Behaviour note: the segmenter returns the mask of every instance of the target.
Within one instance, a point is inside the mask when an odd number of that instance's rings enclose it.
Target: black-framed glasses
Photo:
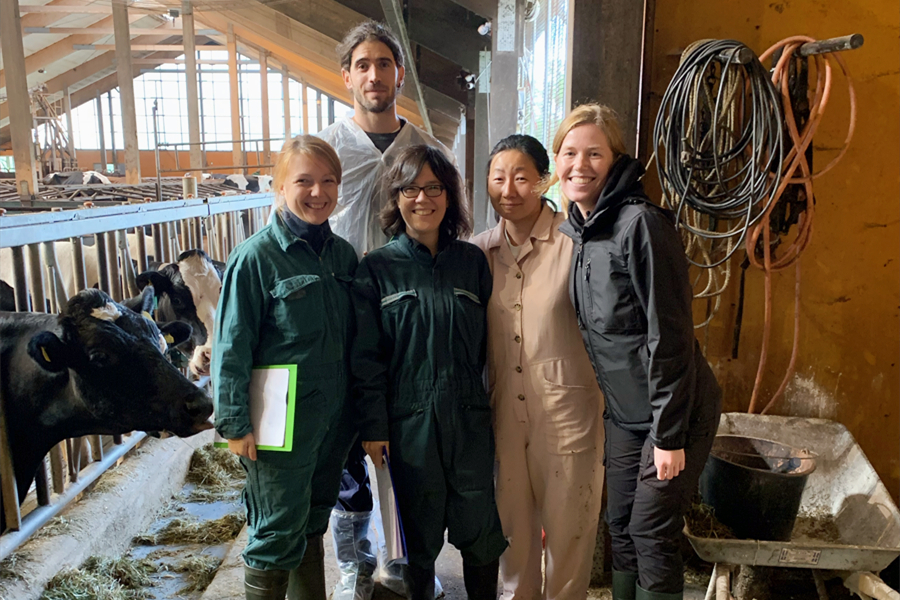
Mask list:
[[[440,196],[446,188],[442,185],[436,184],[421,187],[417,186],[405,186],[400,189],[401,194],[407,198],[417,198],[419,194],[422,190],[427,197],[434,198]]]

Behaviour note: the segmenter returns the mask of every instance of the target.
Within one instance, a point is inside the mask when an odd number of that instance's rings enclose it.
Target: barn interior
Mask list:
[[[557,127],[573,107],[586,102],[606,103],[621,116],[627,151],[648,167],[643,183],[653,201],[678,211],[691,267],[695,334],[724,392],[721,431],[770,439],[832,458],[842,473],[819,469],[824,511],[854,535],[820,544],[815,540],[774,548],[757,541],[753,552],[689,539],[698,580],[685,598],[786,598],[783,571],[809,580],[792,598],[899,598],[900,512],[900,258],[900,14],[891,0],[650,0],[623,2],[612,0],[1,0],[0,11],[0,306],[3,311],[55,313],[78,291],[97,286],[118,302],[141,295],[138,275],[198,247],[223,264],[235,246],[266,225],[273,199],[272,170],[282,143],[299,134],[314,134],[353,114],[353,96],[343,81],[336,46],[349,29],[366,18],[386,23],[402,41],[408,74],[397,103],[397,115],[428,132],[452,151],[465,182],[476,234],[494,226],[485,168],[492,145],[512,132],[533,135],[550,150]],[[5,417],[0,410],[0,475],[6,531],[0,538],[0,560],[14,558],[72,506],[91,501],[89,492],[127,457],[176,440],[89,432],[55,445],[39,468],[36,487],[19,503],[9,432],[24,426]],[[760,224],[756,238],[742,216],[699,211],[685,200],[717,195],[715,180],[680,189],[675,182],[696,177],[683,153],[709,151],[678,146],[693,131],[688,112],[704,132],[770,126],[785,143],[781,160],[754,182],[759,195],[738,207]],[[19,562],[11,583],[0,583],[9,598],[38,598],[51,576],[100,552],[123,552],[126,545],[108,543],[46,568]],[[600,527],[590,597],[608,598],[609,547]],[[753,139],[740,146],[741,165],[758,165],[777,152]],[[464,597],[459,564],[447,562],[447,598]],[[761,111],[745,109],[758,80],[774,93]],[[192,449],[182,444],[180,458],[169,461],[182,481]],[[728,71],[744,76],[738,92],[724,93]],[[208,597],[228,597],[227,577],[219,577]],[[726,128],[715,116],[731,110],[741,115]],[[770,585],[739,586],[753,571]],[[774,68],[785,51],[792,54],[782,74]],[[712,150],[707,162],[737,160]],[[19,374],[3,370],[4,390]],[[776,556],[770,564],[757,558],[764,550]],[[547,195],[562,206],[558,188]]]

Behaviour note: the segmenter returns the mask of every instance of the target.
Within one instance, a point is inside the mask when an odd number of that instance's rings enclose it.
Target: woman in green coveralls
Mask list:
[[[378,468],[382,466],[382,448],[387,448],[408,550],[408,563],[403,570],[410,600],[434,600],[434,563],[443,546],[445,528],[450,542],[462,552],[465,588],[471,600],[496,600],[499,557],[507,546],[496,509],[493,480],[494,444],[491,426],[491,411],[483,380],[486,348],[486,307],[491,294],[492,278],[486,258],[477,246],[458,240],[471,231],[457,170],[438,148],[413,145],[402,152],[388,174],[389,200],[381,214],[382,227],[392,241],[362,258],[353,286],[359,332],[352,351],[354,390],[363,446]]]
[[[332,234],[327,221],[336,205],[342,169],[337,155],[328,143],[311,136],[300,136],[285,143],[274,173],[276,219],[233,250],[227,265],[217,315],[212,367],[216,405],[216,428],[240,459],[248,477],[243,495],[248,515],[249,541],[244,551],[246,599],[264,600],[326,600],[322,537],[338,492],[341,469],[347,450],[338,422],[343,416],[349,390],[348,357],[354,322],[350,288],[358,260],[351,244]],[[253,366],[297,364],[296,408],[291,452],[257,450],[252,431],[248,391]]]

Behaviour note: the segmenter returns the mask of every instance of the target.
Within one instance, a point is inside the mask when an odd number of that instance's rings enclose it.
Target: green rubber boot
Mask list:
[[[624,572],[612,570],[612,594],[613,600],[636,600],[636,593],[638,577],[638,573]]]
[[[301,564],[290,572],[287,593],[287,600],[327,600],[327,596],[324,571],[324,555],[323,536],[307,536],[307,546]]]
[[[638,585],[636,585],[636,600],[683,600],[684,594],[683,592],[674,593],[652,592],[645,590]]]
[[[284,600],[288,584],[289,571],[283,570],[265,570],[255,569],[245,565],[244,570],[244,584],[246,600]]]

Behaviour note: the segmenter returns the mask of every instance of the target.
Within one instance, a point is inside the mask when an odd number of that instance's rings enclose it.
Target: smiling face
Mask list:
[[[541,199],[537,187],[541,178],[532,158],[517,150],[506,150],[496,155],[491,161],[488,179],[488,191],[492,205],[501,217],[513,223],[524,222],[534,219],[541,209]]]
[[[444,186],[434,174],[430,166],[426,163],[417,177],[409,186],[422,188],[415,197],[411,198],[406,197],[403,192],[406,188],[399,193],[398,203],[401,215],[406,227],[407,234],[414,239],[421,241],[437,233],[439,229],[447,210],[447,192],[443,188],[437,197],[429,197],[426,193],[426,189],[430,186]]]
[[[404,75],[404,67],[398,67],[388,46],[376,39],[360,43],[352,52],[350,70],[342,69],[342,75],[347,89],[353,93],[355,110],[363,110],[367,112],[380,113],[390,109],[395,103],[397,91],[402,83]]]
[[[305,154],[298,154],[291,159],[285,180],[280,190],[284,197],[286,207],[299,218],[313,225],[320,225],[328,219],[336,207],[338,194],[338,177],[324,162]]]
[[[597,124],[589,123],[572,128],[566,135],[555,158],[556,170],[559,178],[561,193],[571,201],[575,202],[584,215],[593,210],[599,197],[615,159],[607,137]]]

